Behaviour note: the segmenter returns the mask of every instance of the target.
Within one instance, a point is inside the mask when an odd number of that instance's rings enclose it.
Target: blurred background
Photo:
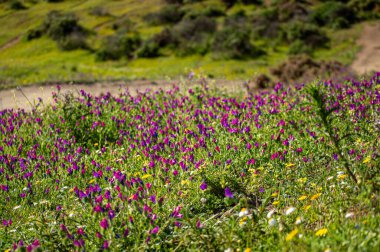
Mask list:
[[[380,0],[345,0],[325,1],[303,0],[296,1],[272,0],[0,0],[0,89],[33,84],[82,83],[106,83],[139,80],[155,81],[203,76],[213,79],[253,81],[257,87],[266,87],[277,81],[302,81],[321,76],[347,77],[379,69],[380,33]]]

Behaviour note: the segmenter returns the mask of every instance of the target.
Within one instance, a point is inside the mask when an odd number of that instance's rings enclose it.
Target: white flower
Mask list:
[[[22,207],[20,206],[22,205],[19,205],[15,207],[12,209],[16,210]]]
[[[331,176],[327,178],[327,181],[331,180],[335,177],[333,176]]]
[[[343,171],[339,171],[338,170],[337,175],[343,175],[345,173]]]
[[[272,210],[268,212],[267,217],[269,220],[275,212],[275,209],[272,209]]]
[[[45,204],[49,202],[47,200],[43,200],[38,203],[40,204]]]
[[[249,214],[248,209],[244,208],[243,207],[239,213],[239,216],[240,218],[248,215]]]
[[[290,215],[292,213],[297,209],[293,207],[291,207],[287,208],[287,210],[285,212],[286,215]]]
[[[302,223],[302,218],[301,217],[297,217],[296,220],[295,224],[298,225]]]
[[[201,203],[205,204],[207,201],[207,199],[206,198],[202,198],[200,199]]]
[[[226,248],[228,249],[224,250],[224,252],[232,252],[234,251],[230,248]]]
[[[268,220],[268,225],[271,227],[275,226],[277,223],[277,221],[273,218],[272,218]]]
[[[345,216],[345,218],[352,218],[354,215],[354,213],[352,212],[348,212]]]

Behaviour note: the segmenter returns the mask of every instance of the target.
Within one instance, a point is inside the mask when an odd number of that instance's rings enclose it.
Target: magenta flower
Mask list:
[[[200,189],[204,191],[205,190],[206,190],[208,186],[206,182],[204,182],[200,185]]]
[[[157,226],[151,230],[150,233],[153,234],[157,234],[159,230],[159,226]]]
[[[103,229],[107,229],[109,226],[108,222],[106,218],[104,218],[100,221],[100,225]]]
[[[232,192],[229,187],[226,187],[225,190],[225,197],[230,198],[234,198],[234,196]]]

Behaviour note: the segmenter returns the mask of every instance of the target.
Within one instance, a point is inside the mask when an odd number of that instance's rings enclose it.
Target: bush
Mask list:
[[[158,44],[152,40],[148,40],[146,41],[145,41],[139,49],[138,48],[137,55],[138,57],[147,58],[152,58],[160,56],[159,50],[160,48]]]
[[[212,52],[216,58],[235,59],[240,59],[256,57],[262,55],[263,51],[255,47],[250,41],[250,33],[249,29],[240,27],[228,26],[216,33],[214,39],[212,46]]]
[[[301,22],[294,22],[294,23],[284,26],[282,38],[288,42],[293,43],[296,41],[300,41],[306,44],[313,49],[326,46],[329,41],[329,39],[324,32],[323,32],[316,26],[312,24],[305,24]]]
[[[312,13],[311,18],[312,22],[318,25],[323,26],[328,26],[335,29],[347,28],[356,21],[356,17],[354,12],[343,3],[330,1],[325,3],[320,6]]]
[[[182,10],[180,5],[176,4],[168,4],[163,7],[159,12],[147,14],[144,18],[145,21],[153,25],[173,24],[177,23],[182,19],[185,14],[186,13]]]
[[[253,25],[252,30],[254,34],[261,37],[270,38],[275,38],[279,36],[281,29],[280,22],[278,19],[279,16],[278,11],[276,8],[269,8],[267,9],[261,10],[254,13],[253,18]]]
[[[64,37],[57,41],[59,48],[66,51],[74,50],[79,49],[90,49],[86,41],[86,36],[85,36],[81,33],[73,32],[75,33],[70,33],[69,35]]]
[[[172,29],[166,28],[159,33],[153,36],[152,40],[160,47],[164,47],[169,46],[171,45],[174,46],[178,45],[179,41],[174,34],[175,33],[171,30]]]
[[[199,10],[189,9],[191,10],[186,11],[186,16],[185,14],[184,19],[192,19],[192,20],[202,16],[213,18],[211,17],[218,17],[225,16],[225,12],[224,9],[212,6],[208,6],[203,9]]]
[[[62,13],[58,11],[51,11],[47,16],[41,26],[35,29],[32,29],[27,32],[26,39],[30,40],[38,38],[45,34],[58,43],[59,47],[64,50],[89,49],[89,47],[86,42],[86,38],[89,32],[81,26],[79,25],[78,21],[79,19],[72,13]]]
[[[296,40],[290,45],[289,49],[288,54],[293,55],[303,54],[307,54],[308,55],[312,53],[312,48],[309,46],[305,44],[306,43],[300,40]]]
[[[109,60],[117,60],[123,57],[133,58],[135,51],[140,47],[141,43],[141,39],[139,34],[134,33],[132,34],[118,34],[106,37],[101,47],[96,54],[97,59],[102,61]]]
[[[109,12],[104,8],[101,6],[97,6],[93,8],[92,8],[89,13],[94,16],[104,17],[105,16],[110,16]]]
[[[26,8],[23,3],[18,0],[13,0],[15,1],[11,1],[10,4],[10,8],[13,10],[22,10],[26,9]]]
[[[112,29],[121,32],[130,32],[134,30],[135,24],[129,17],[124,17],[117,19],[112,25]]]

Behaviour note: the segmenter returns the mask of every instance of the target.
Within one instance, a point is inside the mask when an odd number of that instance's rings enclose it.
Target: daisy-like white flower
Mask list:
[[[21,208],[21,205],[17,205],[19,206],[15,206],[13,209],[13,210],[17,210],[17,209]]]
[[[302,218],[301,217],[297,217],[295,223],[297,225],[301,224],[302,222]]]
[[[286,209],[285,214],[285,215],[289,215],[293,213],[296,209],[295,207],[290,207]]]

